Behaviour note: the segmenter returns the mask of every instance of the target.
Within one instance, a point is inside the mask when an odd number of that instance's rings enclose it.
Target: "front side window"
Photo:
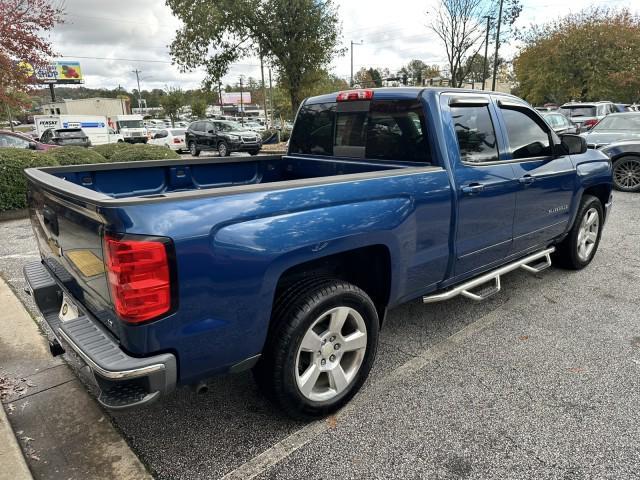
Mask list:
[[[499,158],[495,131],[489,110],[487,106],[463,106],[459,107],[451,107],[451,114],[459,146],[461,160],[470,163],[481,163],[497,161]]]
[[[552,151],[550,139],[548,132],[533,118],[523,111],[512,109],[502,109],[502,113],[513,160],[539,157],[552,155]]]

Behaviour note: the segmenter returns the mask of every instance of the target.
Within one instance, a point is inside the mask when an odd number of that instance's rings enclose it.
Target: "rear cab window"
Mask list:
[[[298,154],[332,156],[359,159],[392,161],[431,164],[431,158],[423,107],[419,99],[401,100],[374,100],[364,100],[307,104],[303,105],[298,114],[290,143],[290,154]]]

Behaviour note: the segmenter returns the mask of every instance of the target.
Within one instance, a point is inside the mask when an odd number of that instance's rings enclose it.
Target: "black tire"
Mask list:
[[[640,192],[640,156],[629,155],[618,159],[613,164],[613,181],[615,189],[626,192]]]
[[[597,251],[601,237],[604,218],[604,214],[603,207],[599,199],[590,195],[585,195],[582,199],[572,227],[568,235],[557,247],[554,257],[557,264],[567,269],[578,270],[587,266],[593,259]],[[593,210],[598,214],[598,223],[596,237],[592,248],[586,258],[582,256],[579,251],[581,229],[583,225],[583,221],[588,212]]]
[[[197,148],[196,143],[193,141],[192,140],[189,144],[189,150],[191,154],[191,155],[196,157],[200,155],[201,151]]]
[[[248,153],[252,156],[256,156],[259,152],[259,150],[253,150]]]
[[[349,401],[358,391],[367,377],[375,358],[378,340],[379,320],[375,306],[365,292],[353,285],[339,280],[323,278],[313,278],[300,281],[280,294],[274,306],[271,324],[266,344],[260,361],[253,370],[255,380],[264,392],[281,407],[283,411],[294,418],[307,419],[324,416],[338,409]],[[297,362],[302,339],[312,326],[329,311],[338,307],[345,307],[357,311],[366,325],[366,344],[361,363],[350,381],[342,392],[327,400],[315,401],[304,396],[297,384]]]
[[[217,146],[217,150],[220,157],[226,157],[230,154],[227,143],[223,141],[220,141]]]

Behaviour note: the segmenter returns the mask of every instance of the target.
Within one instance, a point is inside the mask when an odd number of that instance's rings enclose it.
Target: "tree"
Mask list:
[[[470,59],[477,55],[484,44],[486,33],[486,16],[498,17],[499,0],[493,0],[489,2],[485,0],[440,0],[440,4],[429,26],[440,39],[444,45],[447,58],[449,74],[453,87],[461,87],[469,73],[466,67]],[[504,0],[501,28],[501,42],[509,36],[511,27],[518,18],[522,8],[519,0]]]
[[[17,93],[29,91],[30,87],[35,82],[32,70],[46,66],[48,58],[52,56],[52,50],[45,35],[58,23],[62,21],[62,10],[47,0],[1,0],[0,5],[0,102],[7,108],[16,107],[22,97]]]
[[[207,104],[205,100],[201,99],[195,99],[191,104],[191,113],[192,117],[197,118],[204,118],[206,114]]]
[[[262,56],[275,68],[281,85],[287,90],[292,110],[296,110],[303,97],[302,92],[312,81],[314,74],[327,66],[335,55],[344,52],[338,48],[340,27],[337,12],[332,0],[222,0],[214,2],[210,0],[166,0],[168,6],[183,23],[170,47],[171,56],[184,71],[203,66],[207,73],[205,84],[209,87],[219,81],[234,61],[250,56]]]
[[[562,103],[569,100],[594,101],[604,99],[629,103],[640,100],[640,17],[632,14],[627,9],[619,10],[600,9],[596,8],[569,15],[544,25],[532,28],[520,37],[525,44],[513,62],[519,93],[530,102],[541,104],[547,102]]]
[[[169,88],[166,92],[160,99],[160,104],[163,109],[165,113],[170,119],[173,127],[175,127],[175,121],[177,118],[179,109],[183,106],[184,98],[184,94],[180,89],[176,88]]]

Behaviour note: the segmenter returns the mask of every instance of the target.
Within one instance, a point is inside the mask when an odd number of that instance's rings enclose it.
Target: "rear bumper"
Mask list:
[[[24,274],[35,302],[44,318],[50,342],[60,344],[68,354],[67,358],[77,372],[86,382],[90,390],[96,395],[98,402],[108,409],[122,410],[147,404],[170,392],[175,388],[177,377],[177,364],[174,354],[166,353],[143,358],[132,357],[122,350],[117,342],[105,328],[89,313],[84,310],[80,302],[75,301],[79,314],[78,318],[62,322],[58,314],[61,306],[63,293],[74,301],[43,264],[36,262],[24,266]]]

